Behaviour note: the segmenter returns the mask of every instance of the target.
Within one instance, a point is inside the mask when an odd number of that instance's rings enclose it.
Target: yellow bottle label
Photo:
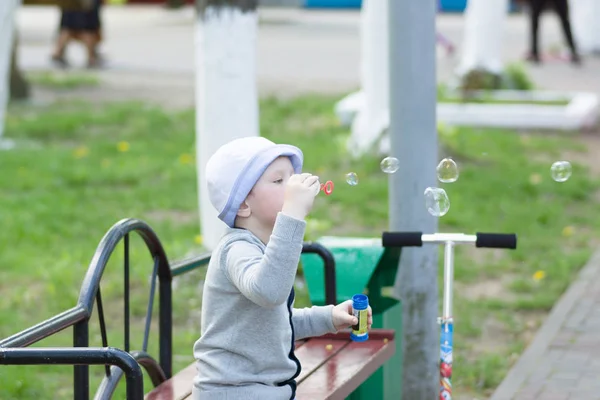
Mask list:
[[[368,312],[365,308],[365,310],[353,310],[353,315],[358,318],[358,323],[352,327],[352,333],[356,336],[362,336],[367,334],[368,318]]]

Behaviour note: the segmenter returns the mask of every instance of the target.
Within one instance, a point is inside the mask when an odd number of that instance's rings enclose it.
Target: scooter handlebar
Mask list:
[[[517,247],[517,238],[516,234],[487,233],[476,233],[476,235],[466,235],[458,233],[437,233],[424,235],[422,232],[383,232],[382,237],[382,247],[420,247],[425,243],[440,244],[448,242],[453,242],[456,244],[475,244],[476,247],[514,249]]]
[[[421,247],[423,243],[422,238],[422,232],[383,232],[382,237],[382,243],[383,247]]]
[[[476,235],[476,241],[475,243],[476,247],[497,248],[512,249],[516,249],[517,245],[517,235],[515,234],[482,233],[478,232]]]

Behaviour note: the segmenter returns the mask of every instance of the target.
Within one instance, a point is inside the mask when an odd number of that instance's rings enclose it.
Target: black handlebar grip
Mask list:
[[[422,238],[422,232],[383,232],[382,237],[382,243],[383,247],[404,247],[415,246],[419,247],[423,245]]]
[[[517,245],[517,238],[516,234],[508,234],[486,233],[476,233],[476,247],[497,248],[516,249]]]

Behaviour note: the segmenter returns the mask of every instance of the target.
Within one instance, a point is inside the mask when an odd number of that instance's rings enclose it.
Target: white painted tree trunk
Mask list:
[[[337,115],[348,124],[352,125],[348,148],[351,154],[358,156],[373,145],[387,127],[389,123],[389,63],[388,0],[363,0],[361,11],[361,90],[349,95],[337,104]]]
[[[256,10],[244,11],[232,6],[209,6],[202,17],[198,17],[196,31],[196,144],[199,199],[201,226],[204,247],[212,251],[227,227],[217,218],[218,214],[210,202],[206,189],[205,166],[210,156],[222,145],[236,138],[259,135],[258,97],[256,85],[256,42],[258,26],[258,18]]]
[[[600,52],[600,0],[570,0],[570,9],[573,33],[579,50],[583,54],[595,52]]]
[[[0,0],[0,149],[2,146],[2,140],[5,124],[5,117],[7,109],[9,97],[10,77],[10,67],[11,53],[15,28],[16,12],[17,8],[20,4],[20,0]]]
[[[467,6],[465,11],[464,34],[464,42],[461,62],[457,72],[462,75],[476,69],[483,69],[489,72],[495,73],[499,73],[503,70],[502,51],[502,44],[504,37],[504,28],[509,8],[509,0],[468,0]]]

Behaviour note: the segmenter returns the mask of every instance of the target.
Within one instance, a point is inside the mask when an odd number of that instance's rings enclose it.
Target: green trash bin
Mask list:
[[[366,399],[376,400],[401,399],[401,345],[400,341],[402,324],[401,303],[390,296],[395,281],[401,250],[397,248],[382,248],[380,238],[361,238],[323,237],[315,241],[330,251],[335,259],[337,296],[338,303],[352,298],[353,294],[364,293],[369,296],[369,303],[373,311],[373,328],[395,329],[396,351],[393,357],[389,360],[365,382],[353,392],[349,399],[353,400]],[[323,261],[317,254],[302,254],[301,260],[311,302],[315,305],[325,305],[325,290]]]

